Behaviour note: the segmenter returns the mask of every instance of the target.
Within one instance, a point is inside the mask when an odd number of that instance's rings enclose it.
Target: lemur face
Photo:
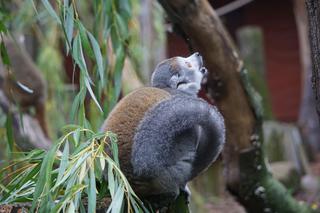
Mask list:
[[[152,86],[163,88],[167,87],[183,91],[191,95],[196,95],[201,88],[201,84],[206,77],[207,71],[205,67],[203,67],[203,61],[201,56],[199,53],[195,53],[190,56],[186,58],[182,57],[175,57],[167,60],[159,64],[153,74],[152,79]]]
[[[206,68],[203,67],[203,61],[201,55],[198,53],[194,53],[194,54],[186,58],[181,57],[177,57],[176,59],[178,66],[181,68],[177,70],[177,74],[172,76],[170,80],[171,82],[172,80],[172,85],[174,88],[174,86],[179,90],[184,91],[191,94],[197,94],[198,92],[201,88],[201,84],[207,72]]]

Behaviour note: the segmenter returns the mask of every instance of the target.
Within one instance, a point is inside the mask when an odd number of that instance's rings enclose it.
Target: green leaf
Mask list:
[[[81,41],[83,45],[83,47],[85,51],[85,53],[87,53],[90,58],[94,58],[94,54],[92,50],[88,39],[87,32],[87,31],[83,25],[80,21],[77,21],[77,24],[79,29]]]
[[[72,42],[74,27],[74,12],[72,6],[71,7],[70,5],[66,11],[66,18],[65,23],[66,35],[68,45],[67,43],[66,47],[67,45],[67,55],[69,52],[69,44],[73,43]]]
[[[81,88],[79,92],[76,96],[72,104],[70,115],[72,121],[75,121],[76,119],[76,114],[78,113],[79,107],[83,102],[85,97],[86,92],[85,91],[85,90]]]
[[[93,100],[101,112],[103,112],[103,111],[94,94],[91,87],[88,79],[86,77],[85,79],[85,84]]]
[[[117,166],[120,168],[120,165],[118,155],[118,150],[117,139],[114,137],[110,137],[111,143],[111,145],[112,157]]]
[[[101,112],[103,112],[103,111],[94,94],[90,85],[92,82],[88,73],[82,50],[82,47],[80,37],[78,34],[74,40],[73,49],[73,56],[81,71],[82,71],[80,77],[80,87],[83,79],[84,83],[92,98],[98,107]],[[84,107],[80,106],[80,110],[81,109]],[[84,121],[81,122],[84,123]]]
[[[66,141],[65,145],[62,155],[61,162],[60,160],[60,165],[58,171],[59,171],[58,176],[56,182],[62,181],[61,180],[67,167],[69,155],[69,143],[67,142]]]
[[[61,24],[61,22],[58,15],[56,13],[51,5],[48,0],[41,0],[44,6],[48,12],[55,20],[58,24]]]
[[[95,179],[94,168],[91,167],[89,170],[89,182],[88,205],[88,212],[90,213],[94,213],[96,210],[96,184]]]
[[[115,94],[115,99],[117,100],[119,96],[121,91],[121,87],[122,71],[124,65],[125,55],[123,47],[119,47],[116,51],[116,61],[114,71],[114,76]]]
[[[64,7],[67,7],[69,4],[69,0],[64,0],[64,5],[63,3]]]
[[[73,59],[74,59],[76,63],[79,67],[81,71],[85,72],[85,76],[86,74],[89,78],[89,74],[87,72],[86,62],[85,61],[82,48],[81,38],[79,34],[78,33],[74,39],[73,44],[73,53],[72,51]]]
[[[64,126],[63,125],[62,130],[63,132],[68,133],[76,130],[77,129],[81,128],[80,127],[79,125],[72,124],[68,124]]]
[[[23,188],[23,185],[27,183],[28,181],[29,183],[31,179],[32,180],[40,170],[41,166],[41,164],[39,164],[37,165],[27,173],[27,171],[23,178],[20,179],[17,185],[17,188]]]
[[[55,188],[64,183],[70,176],[75,174],[75,173],[80,167],[83,162],[84,164],[84,162],[88,157],[91,153],[86,153],[77,160],[75,165],[72,165],[71,169],[67,170],[67,171],[63,177],[59,182],[56,182],[55,186],[52,188]]]
[[[87,164],[85,163],[83,164],[82,165],[80,169],[80,171],[78,177],[79,182],[82,182],[85,178],[87,174],[86,168],[87,170]]]
[[[126,40],[127,39],[129,35],[128,30],[128,26],[126,22],[125,21],[122,16],[121,16],[117,13],[115,13],[115,19],[117,28],[122,40]]]
[[[118,187],[117,191],[113,199],[112,198],[112,202],[107,212],[110,212],[110,209],[112,213],[117,213],[121,212],[121,210],[123,205],[124,197],[124,190],[121,186],[119,187]]]
[[[100,47],[98,43],[92,34],[88,31],[87,31],[94,53],[98,69],[98,71],[100,78],[101,84],[104,85],[104,68],[103,64],[102,55],[100,49]]]
[[[71,198],[79,191],[83,190],[85,187],[85,186],[81,184],[76,184],[78,185],[73,185],[72,188],[71,188],[66,192],[62,198],[60,198],[58,203],[52,208],[50,212],[53,213],[60,212],[63,207],[63,206],[67,205],[68,202],[70,202]]]
[[[118,0],[119,7],[119,11],[121,15],[121,16],[127,19],[129,19],[131,17],[132,13],[132,8],[131,1],[125,0]]]
[[[121,42],[121,38],[119,36],[117,32],[117,29],[115,25],[112,25],[110,28],[110,35],[112,43],[112,46],[113,50],[117,50],[122,44]]]
[[[14,137],[13,136],[13,115],[10,113],[7,114],[6,125],[6,131],[8,143],[10,152],[13,152]]]
[[[74,142],[75,146],[79,146],[78,145],[80,142],[81,132],[80,134],[80,129],[77,129],[77,131],[76,129],[72,135],[72,138]]]
[[[51,176],[52,168],[55,156],[58,146],[56,143],[49,151],[45,156],[43,160],[39,174],[38,181],[37,179],[35,190],[33,197],[32,207],[31,208],[31,212],[34,212],[37,206],[38,205],[42,206],[41,205],[43,198],[39,201],[39,198],[44,194],[48,194],[49,189],[51,181]]]
[[[5,25],[1,19],[0,21],[0,32],[7,33],[7,29]]]
[[[71,201],[68,208],[66,212],[68,213],[72,213],[76,212],[75,206],[73,202]]]
[[[10,66],[10,60],[8,55],[7,50],[3,41],[1,41],[0,47],[0,51],[3,64],[6,65]]]
[[[108,162],[109,164],[108,166],[108,188],[111,195],[113,198],[115,191],[115,182],[113,172],[113,167],[111,163],[109,163],[109,162],[110,160]]]

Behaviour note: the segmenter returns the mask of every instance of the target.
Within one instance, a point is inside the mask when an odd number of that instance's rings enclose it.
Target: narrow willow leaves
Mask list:
[[[6,128],[7,138],[9,146],[10,153],[11,151],[12,153],[14,144],[13,129],[13,120],[12,116],[14,116],[10,113],[7,114],[6,123]]]
[[[2,61],[3,64],[9,66],[10,64],[10,60],[5,46],[4,41],[1,40],[0,49],[0,53]]]
[[[79,93],[86,94],[86,92],[82,90],[82,86],[86,90],[97,107],[99,111],[103,112],[102,106],[108,105],[108,113],[120,96],[122,71],[124,62],[126,56],[125,51],[130,33],[128,26],[132,15],[132,0],[112,0],[94,1],[94,28],[92,32],[89,27],[84,25],[78,14],[76,1],[63,0],[60,4],[60,10],[56,12],[48,0],[41,0],[44,6],[52,18],[60,25],[65,36],[66,44],[66,52],[70,53],[76,65],[80,71],[79,76],[83,79],[83,83],[80,87]],[[81,125],[88,121],[84,118],[88,117],[79,112],[77,115],[73,110],[72,115],[73,120]],[[73,109],[83,109],[83,104],[78,97],[73,105]],[[109,55],[114,55],[115,59],[114,63],[108,63],[108,59]],[[87,66],[90,60],[94,61],[93,66]],[[110,98],[101,99],[102,94]],[[112,47],[110,53],[109,42],[110,39]],[[107,85],[106,82],[112,82]],[[104,101],[107,103],[100,103]]]
[[[113,199],[108,209],[111,212],[135,212],[133,205],[140,211],[149,212],[133,191],[124,175],[120,170],[117,157],[117,147],[116,136],[110,132],[102,133],[95,133],[88,129],[73,126],[71,131],[67,132],[52,148],[48,153],[39,150],[33,151],[27,155],[17,160],[17,164],[23,164],[24,166],[10,183],[0,188],[0,205],[10,203],[25,202],[32,201],[32,206],[29,212],[67,212],[71,211],[88,212],[96,212],[97,195],[99,194],[103,197],[110,195]],[[96,181],[102,177],[97,177],[95,171],[98,167],[94,163],[100,164],[98,168],[103,168],[105,163],[108,170],[108,187],[111,191],[105,192],[98,189]],[[112,159],[104,150],[104,146],[109,146],[113,151]],[[70,140],[78,140],[75,146],[70,147]],[[83,197],[87,197],[87,204],[83,206]],[[83,133],[81,137],[78,137],[79,133]],[[0,178],[3,171],[4,170],[0,170]],[[0,179],[1,183],[5,180]],[[56,169],[53,165],[57,165]]]
[[[60,20],[60,19],[55,11],[51,5],[48,0],[41,0],[44,6],[47,10],[48,12],[55,20],[56,21],[59,23],[61,23]]]
[[[75,90],[72,95],[73,101],[69,114],[72,124],[64,127],[60,138],[48,152],[40,150],[34,150],[18,159],[14,163],[10,168],[20,168],[13,173],[14,177],[9,181],[3,179],[6,170],[0,170],[0,204],[27,202],[32,202],[31,212],[97,212],[97,199],[108,196],[113,198],[107,212],[148,212],[141,201],[136,195],[121,170],[119,161],[116,135],[109,132],[105,133],[97,133],[92,128],[95,119],[89,120],[90,116],[86,115],[85,101],[89,100],[95,110],[105,117],[118,100],[121,92],[121,84],[122,72],[127,55],[126,51],[130,36],[129,23],[132,16],[132,0],[94,0],[90,18],[94,20],[88,21],[78,10],[81,4],[91,4],[77,1],[66,0],[58,1],[41,0],[41,8],[37,3],[32,6],[37,6],[37,20],[41,23],[40,17],[45,17],[45,24],[49,19],[58,26],[64,39],[66,54],[72,57],[74,68],[74,74],[80,77]],[[11,151],[14,143],[12,121],[9,115],[6,122],[9,145]],[[2,60],[5,65],[9,65],[10,61],[3,41],[0,42],[0,51]],[[0,35],[7,33],[6,25],[0,19]],[[106,146],[111,151],[112,157],[105,152]],[[85,196],[87,202],[82,202]],[[4,185],[5,181],[9,183]]]

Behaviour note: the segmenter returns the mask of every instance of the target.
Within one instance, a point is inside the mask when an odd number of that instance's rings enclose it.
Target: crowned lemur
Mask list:
[[[179,195],[180,191],[185,189],[187,183],[210,165],[218,156],[225,142],[225,131],[224,120],[217,108],[200,99],[197,95],[207,71],[203,64],[202,58],[198,52],[186,58],[182,57],[170,58],[158,64],[151,78],[152,87],[144,87],[134,91],[122,99],[112,111],[102,127],[103,131],[111,131],[117,134],[118,141],[120,165],[136,193],[144,199],[154,202],[164,201],[171,202]]]

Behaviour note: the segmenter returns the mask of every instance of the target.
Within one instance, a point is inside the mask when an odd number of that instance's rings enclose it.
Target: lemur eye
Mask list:
[[[193,66],[188,62],[186,60],[185,64],[190,68]]]

